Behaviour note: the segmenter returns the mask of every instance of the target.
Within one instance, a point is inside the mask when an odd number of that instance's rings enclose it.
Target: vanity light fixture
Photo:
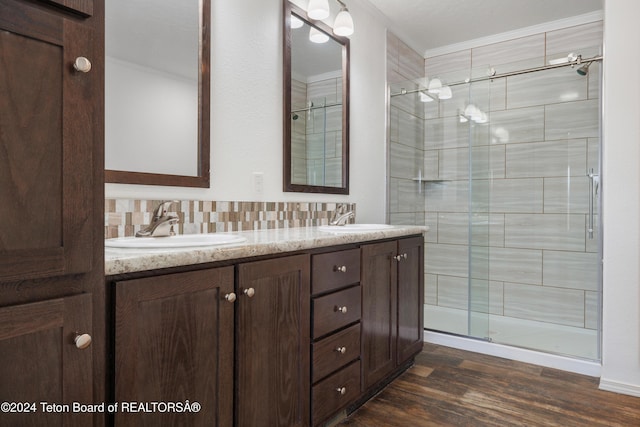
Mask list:
[[[340,6],[340,10],[335,19],[333,27],[333,33],[344,37],[352,35],[354,32],[354,24],[353,19],[345,3],[341,0],[336,0]],[[328,18],[330,15],[330,9],[328,0],[310,0],[307,9],[307,17],[313,20],[322,20]],[[292,18],[292,28],[299,28],[293,26],[294,23]]]
[[[311,42],[320,44],[329,41],[329,36],[323,32],[315,28],[316,27],[311,27],[309,33],[309,39]]]
[[[333,29],[334,34],[341,36],[351,36],[354,32],[354,25],[352,16],[351,16],[345,3],[340,0],[335,0],[340,4],[341,8],[340,11],[336,17],[334,22]]]
[[[328,0],[310,0],[308,6],[307,11],[307,15],[310,19],[319,20],[328,18],[330,14],[330,10]]]

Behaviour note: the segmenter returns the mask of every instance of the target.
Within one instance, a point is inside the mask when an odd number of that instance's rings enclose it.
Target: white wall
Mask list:
[[[351,38],[350,194],[346,196],[287,193],[282,192],[282,68],[282,6],[282,0],[212,1],[211,105],[211,189],[106,184],[105,191],[107,198],[183,199],[267,201],[340,201],[357,203],[358,222],[383,222],[385,218],[385,172],[386,168],[385,137],[386,112],[385,107],[385,27],[353,0],[349,6],[355,21],[356,32]],[[252,172],[264,172],[264,193],[258,194],[253,191]],[[296,0],[297,4],[306,7],[308,0]],[[330,7],[337,9],[337,2]]]
[[[601,381],[601,388],[640,396],[640,120],[640,82],[638,75],[640,68],[640,58],[637,54],[637,48],[640,44],[640,28],[636,19],[640,14],[640,4],[635,0],[605,0],[604,54],[604,99],[603,207],[604,229],[603,338],[603,353]]]

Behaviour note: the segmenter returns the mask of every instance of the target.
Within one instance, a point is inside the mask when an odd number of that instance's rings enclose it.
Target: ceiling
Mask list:
[[[421,54],[442,47],[503,33],[552,21],[603,10],[603,0],[366,0],[383,14],[388,20],[388,25],[393,33]],[[357,32],[357,18],[355,18]]]

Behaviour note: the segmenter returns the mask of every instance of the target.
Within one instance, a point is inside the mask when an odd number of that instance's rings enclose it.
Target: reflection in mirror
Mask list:
[[[210,0],[155,0],[152,5],[148,0],[109,0],[105,5],[105,182],[203,187],[209,187],[209,42]]]
[[[284,191],[318,192],[348,195],[348,39],[334,36],[329,27],[320,22],[306,20],[304,11],[286,1],[285,8],[285,57],[284,134],[284,187]]]

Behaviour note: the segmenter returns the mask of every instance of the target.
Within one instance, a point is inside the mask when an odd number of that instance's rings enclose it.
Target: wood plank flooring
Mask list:
[[[640,398],[598,390],[599,379],[572,373],[426,343],[424,350],[415,358],[417,363],[376,396],[338,425],[342,426],[367,427],[463,426],[559,426],[565,427],[618,426],[640,426]]]

